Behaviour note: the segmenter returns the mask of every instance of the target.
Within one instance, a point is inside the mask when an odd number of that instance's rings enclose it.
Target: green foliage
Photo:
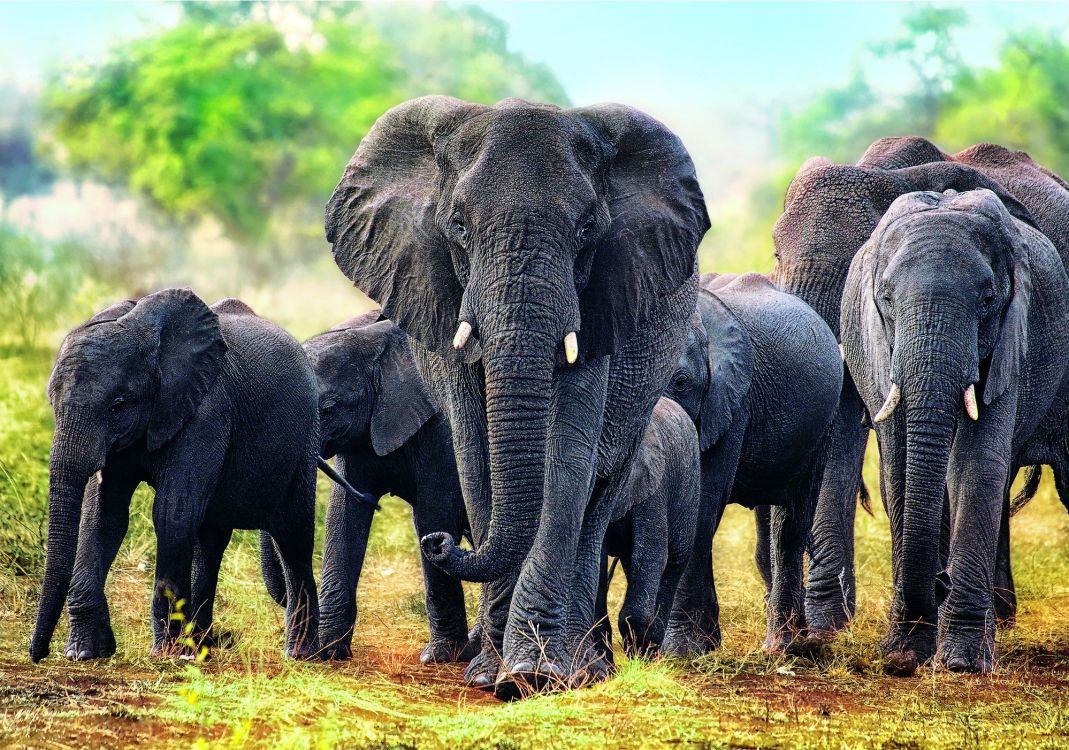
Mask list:
[[[6,225],[0,223],[0,322],[0,342],[14,343],[24,348],[36,347],[42,333],[52,333],[57,325],[68,318],[72,311],[82,307],[82,294],[89,282],[87,278],[87,253],[79,244],[70,241],[48,243],[18,232]]]
[[[321,208],[357,143],[384,110],[410,97],[434,91],[487,102],[511,95],[564,102],[564,92],[544,67],[533,65],[507,49],[505,27],[483,11],[435,6],[429,9],[368,9],[353,5],[302,6],[262,4],[227,6],[189,2],[184,20],[172,29],[117,46],[103,63],[54,77],[44,96],[44,112],[55,133],[57,156],[76,172],[127,186],[178,220],[192,224],[207,218],[217,220],[232,240],[271,251],[271,237],[279,227],[271,222],[281,211],[292,224],[295,206],[315,206],[307,221],[318,224]]]

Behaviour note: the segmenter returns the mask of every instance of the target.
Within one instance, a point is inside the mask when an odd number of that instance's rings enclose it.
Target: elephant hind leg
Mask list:
[[[191,612],[195,625],[193,634],[194,642],[211,648],[231,639],[222,637],[213,630],[213,617],[219,570],[224,553],[232,535],[232,529],[209,526],[202,526],[198,536],[198,541],[193,560],[193,570]]]
[[[298,659],[311,659],[319,653],[319,606],[317,589],[312,569],[314,534],[315,465],[311,462],[293,481],[289,502],[280,510],[279,517],[268,530],[274,541],[282,565],[286,588],[286,656]]]

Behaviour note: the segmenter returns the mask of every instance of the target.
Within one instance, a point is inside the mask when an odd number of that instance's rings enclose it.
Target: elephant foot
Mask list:
[[[804,627],[799,624],[796,618],[791,617],[777,622],[770,622],[766,637],[761,648],[766,652],[774,654],[798,654],[798,649],[802,648],[802,642],[806,640]]]
[[[111,626],[107,621],[97,621],[71,620],[68,639],[64,652],[67,659],[74,661],[83,661],[114,656],[116,649],[116,643]]]
[[[550,660],[540,658],[536,661],[519,661],[510,668],[503,667],[495,680],[494,690],[495,696],[501,701],[512,701],[528,697],[537,693],[568,689],[574,686],[576,675],[569,673]]]
[[[464,674],[464,681],[467,686],[486,691],[493,691],[498,674],[501,668],[501,663],[497,654],[484,648],[472,658]]]
[[[348,661],[352,659],[353,655],[351,644],[335,642],[321,648],[319,654],[320,659],[326,661]]]
[[[321,659],[320,649],[314,639],[309,639],[306,641],[303,640],[297,644],[293,645],[286,645],[285,654],[288,658],[300,661],[309,661]]]
[[[711,652],[719,648],[722,641],[721,631],[718,623],[701,623],[693,621],[677,621],[670,623],[667,629],[660,650],[663,655],[678,658],[695,658]]]
[[[835,638],[837,634],[850,628],[852,615],[841,608],[819,609],[807,606],[806,615],[807,631],[811,637],[824,638],[829,642]]]
[[[882,647],[885,673],[893,676],[908,677],[914,675],[918,667],[930,661],[935,653],[935,627],[925,623],[905,624],[892,630],[884,640]]]
[[[996,628],[1000,630],[1005,630],[1012,629],[1016,624],[1017,601],[1013,590],[1005,591],[996,588],[994,595],[994,607]]]
[[[981,674],[988,674],[994,670],[997,662],[995,639],[995,629],[991,623],[980,623],[973,627],[951,625],[942,632],[936,657],[936,663],[951,672]]]
[[[481,643],[473,642],[466,637],[460,640],[441,638],[432,640],[425,646],[420,655],[420,660],[422,664],[440,663],[467,662],[473,659],[481,650]]]

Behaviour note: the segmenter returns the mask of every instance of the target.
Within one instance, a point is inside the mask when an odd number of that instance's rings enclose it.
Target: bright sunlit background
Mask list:
[[[566,104],[620,101],[646,109],[678,131],[693,154],[715,224],[701,252],[705,270],[767,270],[771,262],[770,228],[791,175],[804,158],[818,153],[849,163],[879,135],[926,134],[951,152],[985,139],[1025,149],[1057,171],[1069,172],[1069,8],[1054,4],[979,4],[940,6],[897,4],[484,3],[480,4],[200,3],[87,3],[0,4],[0,303],[1,337],[30,346],[45,342],[103,300],[175,284],[191,284],[209,298],[238,293],[302,336],[347,314],[362,301],[331,265],[321,231],[321,210],[346,161],[372,122],[389,106],[415,95],[445,93],[487,102],[514,95]]]

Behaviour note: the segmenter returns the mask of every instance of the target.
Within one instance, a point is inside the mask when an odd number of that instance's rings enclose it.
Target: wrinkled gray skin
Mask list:
[[[869,413],[877,415],[896,384],[902,397],[894,411],[875,426],[881,454],[881,488],[891,523],[894,584],[889,631],[882,646],[891,671],[907,675],[931,657],[952,671],[988,672],[996,665],[994,591],[998,541],[1008,489],[1017,466],[1065,462],[1067,454],[1066,404],[1069,394],[1065,353],[1069,340],[1069,279],[1058,252],[1042,232],[1012,217],[992,191],[912,193],[895,200],[851,266],[842,303],[842,338],[847,364]],[[939,554],[944,497],[949,497],[949,548],[945,568]],[[970,385],[974,388],[979,420],[972,420],[965,409]]]
[[[747,507],[770,506],[768,548],[772,572],[767,601],[768,619],[764,648],[781,652],[805,635],[803,561],[820,484],[827,440],[841,390],[843,368],[834,334],[813,310],[793,296],[780,291],[764,276],[750,273],[741,276],[704,274],[695,319],[684,354],[665,394],[680,403],[697,426],[701,450],[701,506],[693,554],[679,588],[664,649],[670,654],[697,655],[720,645],[719,607],[713,578],[712,539],[727,504],[734,501]]]
[[[1033,161],[1027,153],[988,143],[977,144],[956,154],[947,154],[926,139],[916,136],[881,138],[869,147],[859,161],[859,165],[889,169],[911,167],[936,162],[952,162],[974,168],[999,184],[1027,210],[1030,217],[1014,214],[1031,223],[1050,239],[1069,269],[1069,186],[1057,175]],[[1009,530],[1009,513],[1004,512],[999,544],[999,553],[995,584],[996,617],[999,626],[1011,626],[1015,620],[1017,605],[1010,561]],[[1055,465],[1055,480],[1061,496],[1069,501],[1069,466]],[[945,521],[945,530],[949,531],[948,517]]]
[[[423,554],[452,575],[484,583],[481,611],[482,650],[469,667],[466,680],[509,697],[520,687],[572,684],[604,675],[609,667],[593,653],[592,632],[604,535],[651,412],[680,355],[696,293],[695,251],[709,224],[704,201],[686,148],[660,122],[620,104],[566,110],[509,99],[489,107],[444,97],[424,97],[387,111],[360,145],[327,206],[326,231],[337,265],[409,335],[417,365],[450,421],[461,484],[475,543],[475,553],[463,552],[449,533],[430,534],[423,541]],[[576,362],[568,364],[562,343],[569,332],[578,332]],[[451,345],[460,320],[472,326],[472,335],[458,350]]]
[[[1014,216],[1033,222],[1030,212],[1003,187],[977,169],[960,163],[922,163],[899,167],[899,162],[889,161],[887,169],[865,160],[857,166],[833,164],[817,156],[802,165],[787,191],[784,210],[772,229],[777,262],[770,278],[782,289],[801,298],[821,316],[838,338],[843,287],[852,258],[866,241],[893,200],[906,193],[922,190],[969,190],[983,187],[996,193]],[[826,638],[848,625],[855,609],[854,550],[854,520],[869,429],[865,411],[852,379],[846,374],[830,441],[813,526],[806,596],[806,616],[808,631]]]
[[[298,342],[236,300],[225,300],[210,308],[187,289],[170,289],[109,307],[66,336],[47,389],[57,419],[50,459],[49,517],[46,569],[29,657],[35,662],[45,657],[64,602],[68,604],[70,627],[66,656],[78,660],[111,656],[116,648],[104,592],[105,579],[128,528],[129,503],[134,489],[143,481],[154,487],[153,522],[157,539],[155,587],[152,603],[154,654],[172,650],[182,623],[170,620],[172,599],[188,601],[183,613],[194,620],[196,639],[209,638],[219,565],[234,528],[264,529],[274,537],[284,570],[289,606],[286,615],[286,654],[305,659],[317,653],[318,601],[312,567],[316,459],[319,446],[316,380]]]
[[[448,422],[434,404],[415,367],[405,334],[376,310],[335,326],[332,330],[309,339],[304,345],[319,385],[322,456],[336,459],[337,469],[354,488],[376,499],[390,493],[410,501],[418,539],[434,531],[446,531],[456,539],[468,530]],[[356,592],[375,510],[336,485],[332,490],[327,515],[321,594],[320,636],[326,658],[350,658],[353,630],[357,614]],[[423,569],[430,638],[420,657],[424,663],[469,660],[478,644],[469,645],[464,596],[460,581],[424,559]]]
[[[605,539],[605,554],[617,559],[627,578],[626,595],[618,617],[618,624],[627,654],[632,657],[655,655],[661,647],[679,582],[691,554],[699,507],[700,453],[697,434],[691,419],[679,405],[667,398],[661,398],[656,405],[634,461],[626,488],[620,495]],[[599,633],[605,658],[612,661],[610,628],[606,600],[608,581],[607,575],[599,591],[598,608]]]

